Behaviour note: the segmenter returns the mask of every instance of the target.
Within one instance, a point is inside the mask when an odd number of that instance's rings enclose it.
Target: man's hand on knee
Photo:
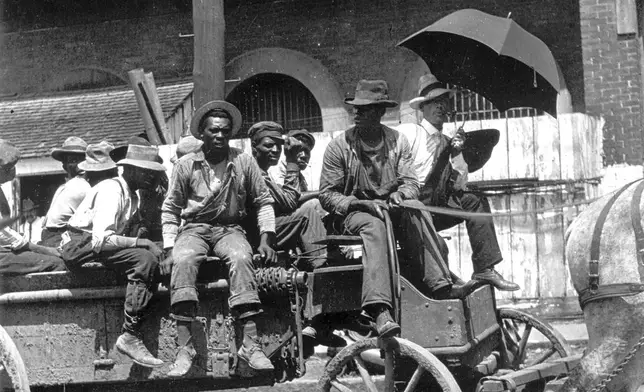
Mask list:
[[[389,205],[385,201],[381,200],[355,200],[351,202],[350,209],[369,213],[374,216],[380,219],[384,220],[384,215],[383,210],[389,210]]]
[[[147,249],[149,251],[158,259],[156,260],[162,260],[163,256],[163,250],[152,241],[148,239],[144,239],[138,238],[136,241],[136,247]]]
[[[167,276],[171,274],[171,271],[173,263],[172,250],[174,248],[165,248],[163,254],[163,260],[160,264],[159,266],[161,275],[163,276]]]

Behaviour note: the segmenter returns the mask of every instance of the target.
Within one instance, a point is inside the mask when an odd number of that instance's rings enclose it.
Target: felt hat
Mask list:
[[[126,157],[117,163],[119,166],[128,165],[155,171],[166,171],[165,167],[159,162],[158,147],[154,146],[145,146],[133,144],[130,144],[127,150]]]
[[[190,153],[197,152],[200,150],[203,145],[202,141],[191,135],[189,135],[181,138],[176,148],[175,156],[170,159],[173,163],[182,157]]]
[[[314,137],[308,130],[304,129],[298,129],[294,130],[290,130],[287,135],[290,137],[304,139],[305,142],[311,150],[314,148],[316,142]]]
[[[9,169],[14,167],[20,158],[20,152],[14,144],[6,140],[0,139],[0,169]]]
[[[468,165],[468,171],[471,173],[476,171],[483,167],[486,162],[490,159],[493,149],[498,142],[500,137],[500,132],[495,129],[482,129],[484,130],[471,131],[465,133],[465,139],[462,152],[464,159]]]
[[[358,106],[375,105],[379,105],[387,107],[394,107],[399,106],[397,102],[389,99],[387,82],[383,80],[363,80],[358,81],[354,97],[345,99],[345,103],[351,105]]]
[[[430,73],[423,75],[419,78],[418,97],[412,99],[409,103],[410,107],[416,110],[419,110],[422,104],[437,98],[445,94],[449,94],[450,99],[454,95],[455,91],[451,89],[447,89],[445,84],[441,83],[433,74]]]
[[[110,158],[110,152],[115,148],[112,144],[104,140],[99,143],[88,145],[85,154],[85,160],[78,164],[78,168],[87,172],[93,172],[104,171],[116,168],[116,163]]]
[[[87,143],[81,138],[74,136],[69,136],[63,143],[62,148],[56,148],[52,149],[51,155],[54,160],[62,161],[64,156],[69,154],[84,156],[87,147]]]
[[[207,103],[194,112],[190,126],[190,131],[193,136],[199,139],[201,138],[199,130],[199,125],[203,118],[210,112],[216,109],[219,109],[227,113],[231,119],[232,126],[231,137],[234,137],[238,132],[242,124],[242,117],[240,111],[232,104],[228,102],[219,100],[215,100]]]
[[[252,125],[248,131],[248,136],[252,142],[258,141],[265,137],[270,137],[274,139],[279,142],[284,143],[284,139],[282,138],[284,131],[283,127],[279,124],[275,122],[269,121],[262,121]]]

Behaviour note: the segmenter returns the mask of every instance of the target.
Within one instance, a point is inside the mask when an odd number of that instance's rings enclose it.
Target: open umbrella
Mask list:
[[[464,9],[452,13],[401,41],[398,45],[414,51],[425,61],[434,75],[443,82],[458,85],[482,95],[502,111],[515,107],[531,107],[543,110],[555,116],[557,95],[565,86],[564,79],[553,55],[545,43],[525,30],[511,19],[493,16],[474,9]]]

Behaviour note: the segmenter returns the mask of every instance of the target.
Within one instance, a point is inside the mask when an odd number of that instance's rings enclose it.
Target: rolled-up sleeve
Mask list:
[[[322,206],[325,210],[329,211],[341,216],[346,216],[348,212],[351,202],[358,199],[352,195],[348,196],[344,195],[347,174],[345,168],[347,165],[346,157],[343,156],[342,148],[340,144],[341,139],[334,139],[328,146],[324,155],[320,181],[320,192],[319,199]]]
[[[419,195],[420,187],[418,179],[414,169],[414,158],[412,154],[410,145],[406,137],[400,134],[396,144],[399,149],[398,174],[402,183],[397,190],[403,195],[405,199],[417,199]]]
[[[179,160],[175,165],[173,169],[172,177],[170,181],[167,195],[163,203],[161,216],[162,224],[163,246],[166,248],[173,247],[181,221],[180,215],[182,210],[186,205],[191,171],[189,167],[192,161],[183,161]]]
[[[257,212],[258,226],[260,233],[269,232],[275,232],[275,225],[274,210],[272,216],[267,209],[269,205],[273,209],[274,200],[269,191],[262,174],[261,170],[254,159],[248,155],[244,155],[239,158],[243,159],[242,164],[247,177],[247,185],[252,203]]]

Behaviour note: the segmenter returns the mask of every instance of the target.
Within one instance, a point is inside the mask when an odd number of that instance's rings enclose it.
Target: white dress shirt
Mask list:
[[[406,136],[411,146],[412,154],[414,158],[414,162],[413,166],[419,181],[422,189],[429,176],[435,168],[438,158],[445,148],[449,146],[451,139],[436,128],[424,118],[420,124],[407,123],[400,125],[395,129]],[[468,178],[468,167],[461,152],[457,156],[449,158],[453,169],[460,173],[455,182],[454,188],[458,190],[465,190]]]

